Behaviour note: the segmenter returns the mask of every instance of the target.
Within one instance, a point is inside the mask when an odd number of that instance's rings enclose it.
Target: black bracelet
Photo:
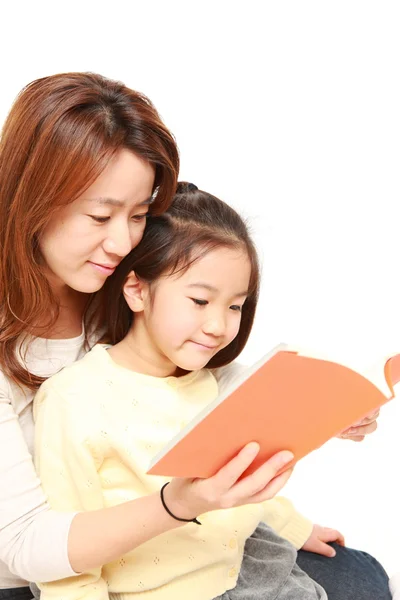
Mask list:
[[[165,502],[164,495],[164,490],[169,483],[170,482],[166,482],[162,487],[160,491],[160,496],[162,504],[167,513],[173,518],[178,521],[185,522],[192,522],[201,525],[201,522],[196,518],[192,519],[188,519],[180,518],[176,516],[170,511]]]

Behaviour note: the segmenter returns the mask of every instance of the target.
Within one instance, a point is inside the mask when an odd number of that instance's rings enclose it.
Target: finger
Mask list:
[[[339,532],[338,531],[339,535],[336,540],[334,540],[337,544],[344,547],[345,545],[345,539],[343,535]]]
[[[376,421],[379,416],[380,412],[379,408],[375,410],[368,414],[363,418],[353,424],[352,427],[355,427],[366,424]]]
[[[254,503],[259,503],[272,498],[280,492],[280,491],[286,484],[293,472],[293,468],[289,468],[284,472],[277,476],[264,487],[261,491],[256,494],[252,496],[249,502]]]
[[[361,422],[361,423],[357,425],[353,425],[350,429],[359,429],[363,427],[367,427],[374,426],[376,430],[377,425],[378,427],[377,419],[373,419],[369,420],[370,419],[366,419]]]
[[[281,469],[290,463],[293,459],[293,454],[288,451],[280,451],[263,464],[253,473],[244,478],[235,485],[234,493],[236,498],[252,497],[265,489],[277,475]],[[290,472],[289,475],[285,475],[285,478],[274,483],[273,489],[277,488],[278,492],[290,476]]]
[[[353,427],[347,430],[347,434],[350,435],[354,435],[358,436],[362,435],[364,436],[372,433],[377,430],[378,425],[376,421],[373,422],[367,425],[355,427]]]
[[[376,421],[379,416],[380,412],[380,409],[376,409],[376,410],[368,414],[365,418],[361,420],[358,424],[364,424],[369,423],[373,421]]]
[[[372,433],[377,429],[378,425],[377,421],[374,421],[370,423],[365,425],[363,425],[353,426],[342,432],[341,435],[366,435]]]
[[[214,476],[210,478],[211,481],[223,490],[227,490],[231,488],[248,467],[249,467],[256,457],[260,449],[259,444],[252,442],[243,447],[240,452],[217,472]]]
[[[319,541],[316,545],[316,549],[313,551],[321,555],[332,558],[336,555],[336,552],[333,547],[323,542]]]
[[[366,435],[371,433],[375,431],[378,427],[377,418],[378,415],[374,414],[370,419],[368,417],[357,423],[355,423],[350,427],[342,431],[338,437],[344,437],[350,435],[356,434],[361,435]]]
[[[335,542],[339,543],[339,540],[342,539],[344,543],[344,538],[342,534],[337,530],[330,528],[324,527],[320,533],[319,534],[319,539],[323,542]]]
[[[345,436],[341,436],[342,439],[348,440],[356,442],[362,442],[365,438],[365,436],[351,435],[347,435]]]
[[[349,433],[349,430],[346,430],[337,436],[338,438],[346,440],[360,441],[359,438],[365,439],[363,438],[366,436]]]

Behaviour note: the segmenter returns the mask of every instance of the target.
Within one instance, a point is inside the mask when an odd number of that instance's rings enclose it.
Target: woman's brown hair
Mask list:
[[[92,73],[65,73],[42,78],[30,83],[18,96],[3,127],[0,144],[0,369],[15,381],[32,389],[38,388],[42,379],[31,374],[24,368],[17,354],[22,341],[44,323],[43,333],[56,322],[59,308],[40,265],[39,235],[60,207],[73,201],[89,187],[119,150],[128,149],[155,167],[154,201],[151,207],[152,214],[159,214],[168,208],[175,191],[179,165],[178,151],[173,137],[161,120],[154,106],[147,97],[128,88],[123,84]]]
[[[129,331],[134,317],[125,300],[123,293],[124,283],[130,271],[134,270],[138,278],[150,284],[163,275],[170,275],[182,273],[195,261],[216,248],[226,247],[244,251],[248,256],[251,266],[251,271],[248,294],[242,310],[239,332],[233,341],[210,360],[207,367],[216,368],[232,362],[242,351],[248,339],[253,324],[258,298],[260,274],[257,253],[245,222],[233,208],[214,196],[198,189],[195,185],[182,182],[178,184],[177,192],[169,209],[161,215],[149,218],[142,241],[126,256],[106,283],[104,289],[106,308],[106,321],[107,331],[103,340],[114,345],[122,340]]]

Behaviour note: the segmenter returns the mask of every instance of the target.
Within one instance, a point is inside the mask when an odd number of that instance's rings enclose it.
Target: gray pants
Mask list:
[[[243,561],[237,584],[235,588],[226,592],[214,600],[327,600],[327,595],[321,586],[315,582],[296,565],[297,551],[290,543],[282,539],[269,527],[261,522],[254,533],[246,542]]]
[[[33,596],[33,600],[40,600],[40,590],[35,583],[31,583],[29,587]]]

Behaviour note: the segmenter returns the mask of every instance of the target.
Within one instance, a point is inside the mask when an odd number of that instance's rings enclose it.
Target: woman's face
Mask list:
[[[92,293],[99,290],[121,261],[141,240],[151,199],[155,175],[154,168],[129,150],[122,150],[115,157],[97,179],[79,198],[59,210],[40,236],[40,248],[48,270],[48,278],[55,290],[67,286],[79,292]]]

